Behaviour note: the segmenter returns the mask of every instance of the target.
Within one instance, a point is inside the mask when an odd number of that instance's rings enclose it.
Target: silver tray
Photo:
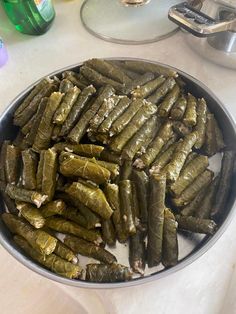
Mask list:
[[[118,288],[139,285],[159,279],[169,275],[185,267],[207,252],[220,237],[226,229],[230,222],[235,211],[234,206],[236,202],[236,171],[233,176],[233,180],[229,197],[225,208],[220,218],[219,227],[217,231],[213,236],[193,234],[187,232],[183,232],[178,235],[179,245],[179,260],[177,265],[171,268],[165,269],[160,266],[150,269],[146,269],[145,276],[132,279],[131,281],[118,283],[92,283],[81,280],[69,279],[62,277],[47,270],[23,254],[20,249],[16,246],[12,239],[12,235],[0,219],[0,243],[8,252],[24,265],[30,269],[52,280],[68,285],[85,288],[95,288],[97,289]],[[192,93],[198,98],[205,97],[209,108],[214,113],[223,132],[227,147],[231,149],[236,149],[236,126],[234,120],[219,99],[203,84],[193,77],[184,72],[169,66],[156,62],[145,60],[130,58],[111,58],[114,60],[139,60],[161,65],[171,69],[175,69],[181,78],[185,81],[188,91]],[[13,100],[0,118],[0,143],[6,139],[13,139],[18,129],[12,123],[14,112],[20,103],[30,91],[36,83],[35,82]],[[119,262],[128,265],[128,250],[126,245],[117,244],[116,253]],[[79,63],[53,72],[48,76],[59,75],[66,70],[79,70],[81,63]],[[221,154],[214,156],[210,161],[210,165],[215,171],[219,171]],[[4,203],[0,198],[0,212],[4,212]],[[82,265],[87,259],[80,258]],[[114,252],[114,248],[109,251]]]

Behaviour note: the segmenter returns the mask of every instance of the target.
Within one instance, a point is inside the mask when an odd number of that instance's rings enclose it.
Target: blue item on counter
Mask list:
[[[0,67],[1,67],[7,62],[8,58],[8,56],[7,51],[1,38],[0,39]]]

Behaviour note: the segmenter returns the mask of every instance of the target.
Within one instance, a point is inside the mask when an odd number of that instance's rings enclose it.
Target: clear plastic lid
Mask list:
[[[105,40],[118,43],[133,44],[140,44],[157,41],[173,34],[177,30],[177,25],[168,20],[168,11],[170,7],[180,2],[176,0],[152,0],[145,2],[145,4],[136,6],[132,5],[128,6],[124,5],[123,0],[85,0],[81,8],[81,19],[86,29],[92,34]]]

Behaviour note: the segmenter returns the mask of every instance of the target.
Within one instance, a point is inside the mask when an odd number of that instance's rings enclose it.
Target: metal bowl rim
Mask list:
[[[236,204],[236,196],[233,203],[233,204],[228,214],[223,223],[214,235],[198,250],[185,258],[175,266],[152,275],[146,277],[134,279],[126,282],[112,283],[92,283],[84,281],[72,279],[68,279],[53,273],[50,271],[33,262],[28,258],[22,254],[7,241],[6,241],[0,232],[0,243],[12,256],[26,267],[43,276],[51,280],[71,286],[90,289],[109,289],[130,287],[147,283],[163,278],[178,271],[191,264],[209,250],[223,234],[231,221],[235,212],[234,208]],[[203,89],[214,99],[224,112],[230,122],[236,136],[236,125],[235,121],[223,104],[209,89],[206,85],[202,83],[197,79],[183,71],[163,63],[145,59],[126,57],[114,57],[110,58],[103,58],[109,60],[129,60],[142,61],[150,63],[157,64],[176,71]],[[79,67],[84,63],[80,62],[78,63],[64,67],[49,74],[44,76],[32,84],[11,101],[9,105],[0,117],[0,122],[7,114],[15,104],[19,100],[32,89],[32,87],[44,77],[47,76],[51,77],[64,71]]]

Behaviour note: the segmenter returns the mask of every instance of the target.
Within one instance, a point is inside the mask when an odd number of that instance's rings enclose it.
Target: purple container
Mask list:
[[[8,59],[8,57],[6,49],[3,42],[1,38],[0,39],[0,67],[4,66]]]

